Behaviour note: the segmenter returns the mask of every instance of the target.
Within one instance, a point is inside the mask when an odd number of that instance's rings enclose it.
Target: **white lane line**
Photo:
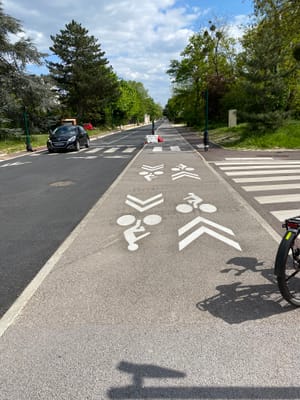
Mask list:
[[[288,210],[283,210],[270,212],[271,214],[281,222],[285,221],[288,218],[294,217],[300,215],[300,209],[292,209]]]
[[[300,189],[300,183],[290,183],[288,184],[268,185],[261,185],[255,186],[257,185],[246,186],[242,186],[242,187],[246,192],[265,191],[287,190]]]
[[[88,153],[90,154],[100,152],[98,151],[103,150],[103,147],[98,147],[96,148],[91,149],[85,152]]]
[[[136,149],[136,147],[130,147],[126,148],[124,151],[123,149],[123,153],[131,153],[135,151]]]
[[[220,169],[224,171],[237,170],[258,170],[264,168],[262,169],[267,169],[286,168],[291,168],[291,166],[292,165],[288,165],[282,164],[284,165],[258,165],[254,166],[252,165],[244,166],[246,165],[240,166],[234,166],[224,167],[220,167]],[[299,165],[293,165],[292,167],[295,168],[300,168],[300,163],[297,164]]]
[[[257,201],[261,204],[270,204],[281,203],[296,202],[300,201],[300,193],[298,194],[286,194],[280,195],[266,196],[262,196],[254,197],[256,201]]]
[[[104,153],[113,153],[117,151],[119,149],[117,147],[114,147],[110,148],[104,151]]]
[[[171,151],[181,151],[180,147],[178,146],[170,146]]]
[[[263,177],[243,178],[233,178],[232,180],[237,183],[253,183],[266,182],[285,181],[291,181],[300,180],[300,175],[293,175],[291,176],[279,176]]]
[[[158,152],[162,151],[162,147],[155,146],[154,148],[153,146],[153,152]]]
[[[238,176],[257,175],[264,175],[281,174],[285,174],[300,173],[300,166],[299,169],[281,170],[265,171],[267,170],[249,171],[242,171],[226,172],[226,175],[231,176]]]

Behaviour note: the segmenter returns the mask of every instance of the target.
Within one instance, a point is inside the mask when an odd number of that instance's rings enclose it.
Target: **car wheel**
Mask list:
[[[49,148],[48,147],[48,152],[51,153],[55,152],[52,150],[54,149]]]
[[[75,151],[79,151],[80,149],[80,143],[77,139],[75,146]]]
[[[85,147],[88,148],[90,147],[90,140],[88,137],[86,141]]]

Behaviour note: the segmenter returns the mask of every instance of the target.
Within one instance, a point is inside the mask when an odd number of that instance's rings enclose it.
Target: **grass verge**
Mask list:
[[[253,150],[264,149],[300,149],[300,121],[296,120],[289,120],[284,125],[274,132],[267,133],[263,133],[250,132],[246,124],[242,124],[231,128],[225,127],[213,129],[209,131],[209,135],[210,141],[225,148],[232,149],[249,149]]]
[[[4,138],[0,140],[0,155],[2,153],[7,154],[26,150],[26,135],[22,135],[17,137],[10,137]],[[33,149],[42,147],[46,145],[48,134],[34,134],[30,136],[30,142]],[[96,136],[100,136],[108,133],[113,130],[109,128],[95,128],[94,130],[88,131],[90,137]]]

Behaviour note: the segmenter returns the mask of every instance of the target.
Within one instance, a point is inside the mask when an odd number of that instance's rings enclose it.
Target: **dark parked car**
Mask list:
[[[58,127],[53,131],[51,132],[47,141],[47,148],[50,153],[55,151],[70,150],[74,150],[79,151],[82,146],[89,147],[90,143],[90,139],[87,133],[83,127],[78,125],[63,125]]]

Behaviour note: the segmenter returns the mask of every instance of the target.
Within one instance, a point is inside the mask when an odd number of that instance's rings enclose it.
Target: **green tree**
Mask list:
[[[72,20],[60,33],[51,37],[53,44],[49,49],[60,59],[56,62],[49,60],[48,65],[51,76],[56,82],[62,104],[66,107],[66,113],[70,113],[75,116],[81,121],[86,120],[91,120],[95,123],[102,121],[104,123],[105,110],[112,102],[116,101],[119,95],[119,87],[117,78],[112,69],[108,64],[108,60],[104,57],[105,53],[101,49],[101,47],[96,38],[88,35],[88,30],[83,27],[78,23]]]
[[[26,67],[29,63],[39,65],[43,64],[43,58],[44,54],[38,52],[31,40],[20,36],[23,32],[20,22],[16,19],[4,13],[1,2],[0,3],[0,99],[0,124],[6,133],[10,131],[7,127],[11,127],[11,132],[14,132],[16,126],[23,125],[22,119],[24,106],[33,113],[35,113],[44,99],[51,99],[51,93],[49,88],[39,79],[33,75],[26,74]],[[5,121],[1,125],[1,118]]]
[[[141,82],[120,80],[120,96],[114,107],[113,116],[114,114],[114,120],[120,124],[134,123],[138,123],[144,120],[145,114],[149,114],[151,118],[159,118],[162,114],[162,110],[160,106],[154,102],[154,100],[149,96],[147,91]]]
[[[269,0],[255,1],[255,11],[258,19],[256,26],[250,28],[244,36],[242,42],[244,50],[241,56],[241,72],[240,79],[241,87],[244,97],[244,115],[251,125],[253,130],[260,131],[274,130],[281,125],[284,119],[292,109],[295,102],[297,90],[298,73],[293,55],[294,42],[299,34],[290,29],[289,25],[292,21],[291,16],[294,12],[289,1]]]
[[[235,56],[234,47],[234,41],[227,36],[225,28],[222,27],[218,28],[210,21],[209,29],[205,29],[194,35],[189,39],[189,43],[181,54],[182,58],[180,61],[176,60],[171,61],[169,70],[166,72],[173,78],[174,90],[174,95],[179,99],[186,98],[185,106],[183,110],[179,110],[180,114],[188,122],[193,125],[198,125],[202,122],[204,105],[203,93],[208,89],[209,95],[209,115],[216,119],[221,118],[222,114],[220,106],[220,101],[234,77],[234,60]],[[182,101],[177,101],[176,104],[184,104]]]

